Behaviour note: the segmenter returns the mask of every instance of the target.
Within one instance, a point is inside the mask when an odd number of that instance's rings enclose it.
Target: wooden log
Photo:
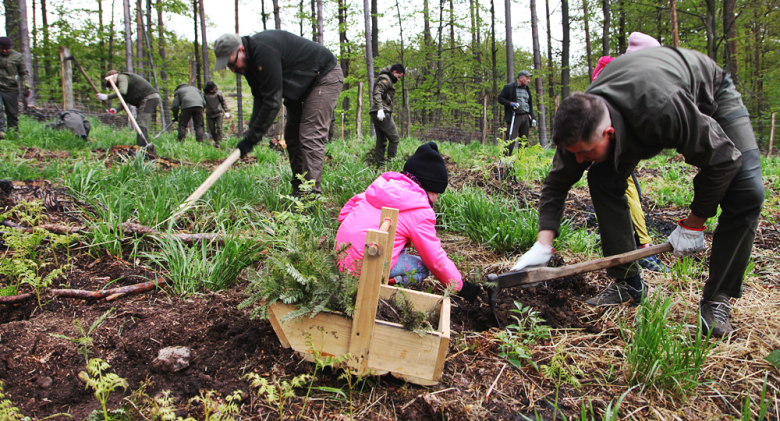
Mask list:
[[[74,102],[72,80],[72,65],[68,59],[70,56],[69,48],[65,47],[60,47],[61,72],[62,78],[63,100],[63,110],[66,110],[74,108]]]
[[[15,304],[30,300],[35,297],[35,294],[26,293],[12,296],[0,296],[0,304],[7,305]]]
[[[219,244],[224,244],[225,239],[223,234],[215,233],[203,233],[189,234],[181,233],[171,234],[162,232],[150,227],[145,226],[127,221],[122,224],[122,229],[125,234],[136,234],[162,236],[174,237],[186,244],[192,244],[205,241],[214,241]]]
[[[85,229],[85,227],[77,226],[70,226],[59,224],[40,224],[35,227],[37,227],[56,234],[70,234],[79,232]],[[0,221],[0,225],[6,226],[12,228],[28,233],[33,231],[34,227],[24,227],[13,222],[8,220]]]

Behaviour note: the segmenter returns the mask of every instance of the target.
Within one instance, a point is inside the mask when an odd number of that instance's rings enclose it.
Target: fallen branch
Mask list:
[[[77,226],[70,226],[59,224],[40,224],[35,227],[57,234],[70,234],[79,232],[85,229],[85,227]],[[33,231],[34,228],[30,227],[25,227],[8,220],[0,221],[0,225],[6,226],[12,228],[28,233]]]
[[[0,304],[8,305],[20,303],[32,299],[35,295],[28,293],[24,293],[26,294],[22,294],[11,296],[0,296]]]
[[[184,233],[169,234],[159,231],[153,228],[134,223],[128,221],[122,224],[122,229],[124,233],[161,236],[174,237],[186,244],[191,244],[204,241],[214,241],[220,244],[224,244],[224,235],[216,233],[182,234]]]
[[[125,295],[131,295],[146,292],[154,289],[160,285],[160,281],[150,281],[142,283],[124,287],[98,291],[94,291],[67,289],[50,289],[49,292],[56,297],[61,298],[71,298],[92,301],[107,298],[109,301]]]

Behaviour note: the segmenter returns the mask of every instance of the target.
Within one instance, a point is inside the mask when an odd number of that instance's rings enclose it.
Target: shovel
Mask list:
[[[665,243],[620,254],[580,263],[556,268],[542,267],[501,274],[491,274],[486,276],[487,281],[496,285],[487,289],[490,307],[498,323],[496,308],[498,296],[501,289],[519,286],[531,286],[546,281],[607,268],[632,262],[642,258],[673,250],[672,244]]]

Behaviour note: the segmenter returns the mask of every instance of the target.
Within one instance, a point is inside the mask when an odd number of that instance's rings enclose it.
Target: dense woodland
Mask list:
[[[654,36],[664,45],[677,45],[706,53],[732,74],[750,112],[761,148],[768,149],[771,116],[780,103],[778,88],[778,10],[776,0],[635,1],[631,0],[575,1],[505,1],[503,14],[497,14],[495,0],[426,0],[394,4],[372,1],[324,0],[261,0],[259,17],[264,29],[283,28],[322,43],[324,39],[338,40],[326,44],[339,58],[347,81],[336,112],[340,124],[342,113],[348,135],[354,132],[359,81],[364,83],[364,105],[377,71],[386,65],[401,61],[408,69],[407,77],[397,87],[396,120],[403,133],[421,135],[433,129],[452,140],[480,139],[484,128],[488,140],[498,135],[501,115],[496,102],[497,92],[520,69],[533,69],[539,126],[532,136],[544,144],[556,104],[572,92],[586,88],[593,68],[600,55],[618,56],[626,50],[628,35],[636,30]],[[237,110],[239,132],[251,106],[234,75],[227,71],[213,74],[213,53],[208,46],[217,35],[207,31],[208,15],[203,0],[119,0],[73,3],[59,0],[4,0],[6,32],[24,55],[35,85],[37,103],[61,102],[60,46],[67,46],[94,81],[109,68],[138,72],[160,87],[166,112],[175,85],[187,81],[199,87],[212,78],[245,109]],[[192,33],[185,37],[173,32],[165,25],[171,15],[185,16],[192,21]],[[74,70],[76,102],[89,102],[94,95],[87,81]],[[512,41],[519,28],[533,36],[533,52],[515,47]],[[518,16],[530,8],[531,22],[513,22],[512,13]],[[395,25],[385,28],[379,27],[379,16],[394,18]],[[231,2],[237,16],[242,12],[242,1]],[[367,133],[368,117],[364,111],[362,126]],[[236,32],[244,34],[236,19]]]

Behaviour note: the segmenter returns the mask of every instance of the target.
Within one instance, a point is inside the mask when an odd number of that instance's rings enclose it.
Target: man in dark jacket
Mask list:
[[[10,38],[6,37],[0,37],[0,98],[0,139],[5,138],[6,126],[6,120],[4,114],[7,119],[8,129],[18,131],[18,121],[19,109],[18,105],[19,85],[21,81],[25,96],[31,95],[31,91],[29,75],[21,54],[16,51],[12,50],[12,44]]]
[[[196,140],[202,143],[204,136],[203,113],[206,102],[201,92],[197,87],[186,84],[180,84],[176,88],[172,105],[172,116],[174,122],[178,121],[178,141],[183,141],[187,133],[187,129],[190,120],[192,120],[196,135]],[[178,115],[181,108],[181,116]]]
[[[227,67],[235,73],[244,75],[251,89],[254,99],[252,115],[243,139],[237,145],[243,156],[250,152],[269,128],[281,107],[283,98],[287,114],[285,137],[293,176],[291,182],[293,195],[300,195],[298,175],[303,175],[305,179],[316,181],[312,193],[321,193],[320,184],[324,163],[325,145],[331,120],[344,80],[341,69],[333,53],[322,45],[282,30],[267,30],[251,36],[240,37],[235,34],[224,34],[215,41],[216,71]]]
[[[229,118],[228,108],[223,95],[214,82],[210,80],[205,86],[206,116],[208,130],[215,144],[215,147],[219,149],[222,138],[222,134],[223,116]]]
[[[536,127],[536,121],[532,101],[532,96],[529,84],[531,76],[530,72],[523,70],[518,73],[517,80],[504,86],[498,96],[498,102],[505,106],[505,115],[504,119],[507,126],[507,142],[510,138],[516,140],[507,146],[506,155],[509,157],[517,146],[517,139],[523,136],[528,137],[531,127]],[[514,115],[514,124],[511,123]]]
[[[564,100],[555,115],[553,137],[557,149],[551,170],[543,185],[539,208],[540,221],[537,242],[511,270],[544,265],[550,260],[552,242],[558,231],[567,193],[589,167],[588,183],[600,229],[603,254],[607,256],[635,250],[631,217],[625,194],[628,176],[641,159],[651,158],[665,149],[676,149],[689,164],[700,168],[693,182],[694,196],[688,217],[681,220],[669,239],[676,256],[692,255],[705,249],[704,235],[705,221],[716,214],[719,205],[722,211],[713,236],[708,280],[704,287],[700,304],[700,317],[703,329],[718,337],[731,334],[733,330],[729,322],[730,298],[741,297],[743,279],[750,256],[764,198],[760,159],[753,131],[740,95],[727,74],[706,56],[690,50],[667,48],[652,48],[615,59],[583,94],[576,94]],[[617,280],[604,291],[587,302],[592,305],[612,305],[630,301],[640,301],[645,290],[638,265],[622,265],[608,269],[607,274]]]
[[[142,77],[133,73],[125,72],[120,73],[115,70],[111,70],[105,75],[112,78],[124,100],[127,104],[137,107],[137,113],[136,122],[144,135],[137,134],[137,146],[146,147],[147,153],[151,156],[156,156],[156,150],[149,137],[148,133],[151,122],[151,118],[156,108],[161,102],[161,98],[158,92]],[[117,93],[112,91],[109,95],[98,93],[97,100],[103,101],[118,98]]]
[[[401,79],[405,72],[403,65],[399,64],[389,65],[382,69],[375,83],[372,95],[372,100],[369,112],[373,124],[376,130],[375,159],[378,165],[383,164],[385,159],[385,150],[387,147],[387,159],[391,160],[397,155],[397,147],[400,141],[398,133],[392,117],[394,93],[395,94],[394,83]]]

